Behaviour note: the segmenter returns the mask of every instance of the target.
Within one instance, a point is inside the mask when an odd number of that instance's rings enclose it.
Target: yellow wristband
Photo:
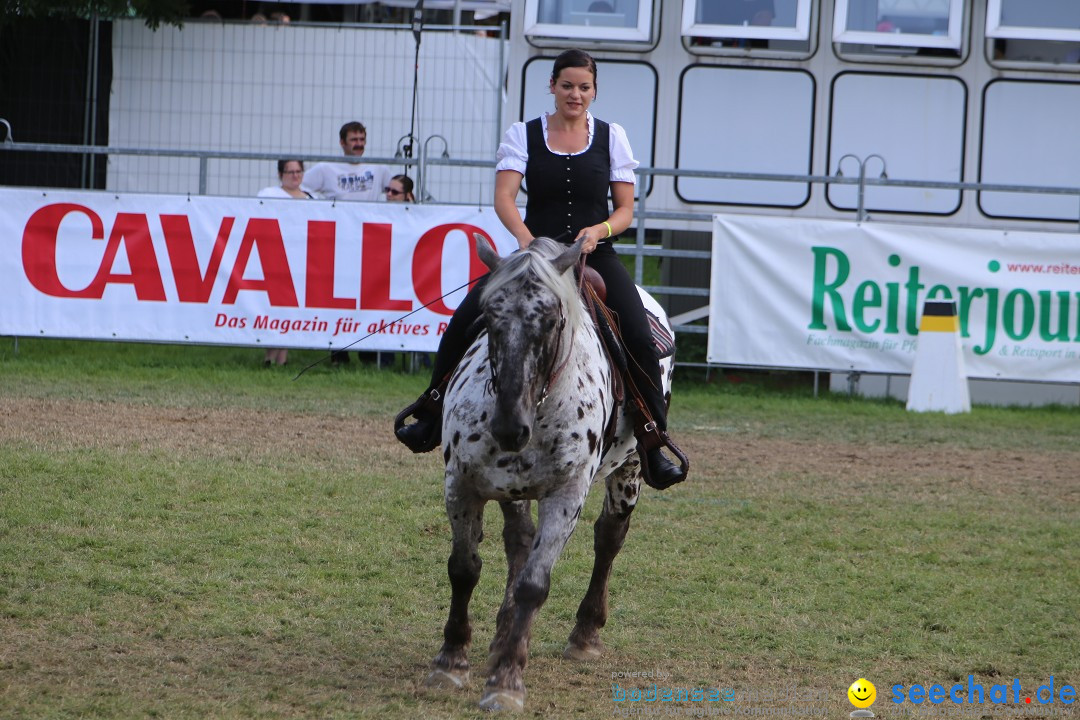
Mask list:
[[[608,231],[606,236],[605,239],[610,238],[612,235],[612,228],[609,222],[607,221],[603,221],[602,224],[606,226],[607,230]]]

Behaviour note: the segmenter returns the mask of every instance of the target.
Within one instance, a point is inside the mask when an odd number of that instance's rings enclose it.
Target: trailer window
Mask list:
[[[691,49],[700,48],[766,49],[807,54],[810,48],[811,0],[683,0],[682,35]]]
[[[889,52],[890,47],[898,54],[910,54],[925,50],[946,51],[958,55],[962,47],[963,0],[835,0],[834,41],[842,44],[867,46],[878,52]]]
[[[648,42],[652,41],[652,22],[654,11],[652,0],[526,0],[524,9],[525,35],[535,37],[563,38],[585,40]]]
[[[987,14],[988,56],[993,64],[1028,63],[1052,64],[1064,69],[1080,69],[1080,3],[1055,0],[989,0]]]

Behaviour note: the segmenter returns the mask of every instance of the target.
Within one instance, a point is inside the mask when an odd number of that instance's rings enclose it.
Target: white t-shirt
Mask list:
[[[270,198],[283,198],[296,199],[281,187],[279,186],[272,186],[262,189],[257,193],[257,197]]]
[[[624,129],[619,124],[609,123],[610,181],[636,184],[636,177],[633,171],[640,164],[634,157]],[[528,146],[525,122],[515,122],[506,132],[503,140],[498,149],[496,171],[513,170],[525,175],[528,158]],[[579,154],[585,152],[592,145],[594,134],[593,116],[588,113],[588,145]],[[547,142],[548,132],[547,114],[540,116],[545,142]]]
[[[373,201],[383,199],[385,187],[389,185],[392,175],[388,166],[343,162],[319,162],[305,173],[301,188],[319,197],[328,199]]]

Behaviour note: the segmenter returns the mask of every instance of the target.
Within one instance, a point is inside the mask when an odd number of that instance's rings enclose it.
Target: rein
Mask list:
[[[570,346],[561,363],[556,368],[554,366],[558,359],[561,344],[566,322],[566,318],[564,315],[561,319],[552,362],[552,369],[550,369],[547,380],[541,390],[540,397],[537,403],[537,407],[541,406],[545,401],[548,395],[550,388],[568,364],[573,346],[573,341],[575,333],[574,329],[571,330],[571,335]],[[563,307],[560,302],[560,309]]]
[[[332,353],[328,354],[303,368],[294,376],[293,381],[297,380],[309,370],[314,367],[324,362],[332,357],[333,352],[343,352],[347,351],[355,345],[378,333],[374,331],[340,348],[334,349]],[[449,291],[414,310],[392,321],[391,324],[401,321],[460,290],[465,288],[479,280],[482,275],[468,281],[460,286]]]
[[[560,300],[560,311],[561,319],[552,362],[552,367],[549,371],[547,379],[541,391],[540,398],[537,403],[537,407],[541,406],[545,401],[552,386],[568,364],[574,344],[576,332],[572,327],[569,347],[560,364],[555,367],[558,358],[567,316],[562,313],[563,305]],[[578,263],[578,292],[580,296],[584,275],[583,270],[585,263],[585,255],[581,254]]]

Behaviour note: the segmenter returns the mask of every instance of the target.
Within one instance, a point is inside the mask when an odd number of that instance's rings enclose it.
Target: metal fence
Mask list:
[[[710,233],[714,210],[677,212],[649,209],[648,193],[638,193],[633,242],[621,244],[619,253],[635,257],[634,280],[650,292],[669,297],[701,297],[702,306],[672,317],[677,333],[707,334],[707,325],[693,324],[706,318],[709,288],[677,284],[643,286],[645,257],[653,257],[709,263],[712,255],[710,250],[675,249],[649,242],[648,231],[660,221],[678,221],[692,225],[701,224],[701,233]],[[827,186],[831,184],[857,186],[858,207],[849,216],[854,223],[870,219],[864,202],[867,186],[930,187],[972,192],[1010,192],[1073,197],[1077,199],[1078,214],[1076,231],[1080,232],[1080,187],[1034,186],[960,182],[938,182],[870,177],[864,172],[865,160],[858,157],[860,170],[858,176],[830,175],[795,175],[645,167],[639,167],[636,171],[641,178],[660,177],[694,177],[755,182],[787,182]],[[414,158],[365,157],[365,161],[373,164],[406,165],[414,170],[419,190],[418,202],[438,202],[444,204],[490,204],[492,195],[494,162],[490,159],[472,160],[445,157],[441,143],[423,142]],[[214,163],[231,161],[266,165],[278,157],[271,153],[200,150],[136,148],[6,142],[0,143],[0,158],[4,151],[38,153],[63,153],[110,158],[110,163],[119,157],[175,158],[197,167],[197,188],[188,194],[212,194],[209,180]],[[484,179],[465,191],[466,195],[476,194],[476,199],[452,200],[435,197],[422,189],[440,186],[449,178],[460,178],[465,172]],[[309,157],[313,161],[341,159],[336,155]]]
[[[5,137],[36,143],[78,142],[120,148],[125,152],[80,152],[90,172],[70,170],[50,176],[46,182],[124,192],[198,193],[253,196],[259,189],[277,183],[275,160],[284,158],[341,159],[338,132],[343,123],[356,120],[368,127],[367,157],[395,160],[400,172],[411,168],[423,149],[460,160],[490,159],[502,133],[507,47],[505,26],[429,26],[417,35],[405,24],[262,24],[239,21],[189,20],[182,28],[163,27],[153,32],[138,20],[118,20],[90,29],[88,47],[58,62],[51,71],[36,67],[53,55],[46,40],[24,43],[5,70],[20,78],[20,92],[9,89],[12,106],[4,113],[6,93],[0,92],[0,115],[10,122]],[[424,187],[430,196],[455,202],[475,202],[494,184],[489,174],[463,165]],[[89,127],[81,134],[71,131],[62,139],[39,132],[39,126],[59,114],[56,104],[61,95],[68,99],[64,107],[83,106]],[[0,184],[34,184],[36,156],[10,156],[28,173],[0,167]],[[76,64],[82,67],[86,80],[78,82]],[[70,28],[71,36],[85,38],[78,28]]]

